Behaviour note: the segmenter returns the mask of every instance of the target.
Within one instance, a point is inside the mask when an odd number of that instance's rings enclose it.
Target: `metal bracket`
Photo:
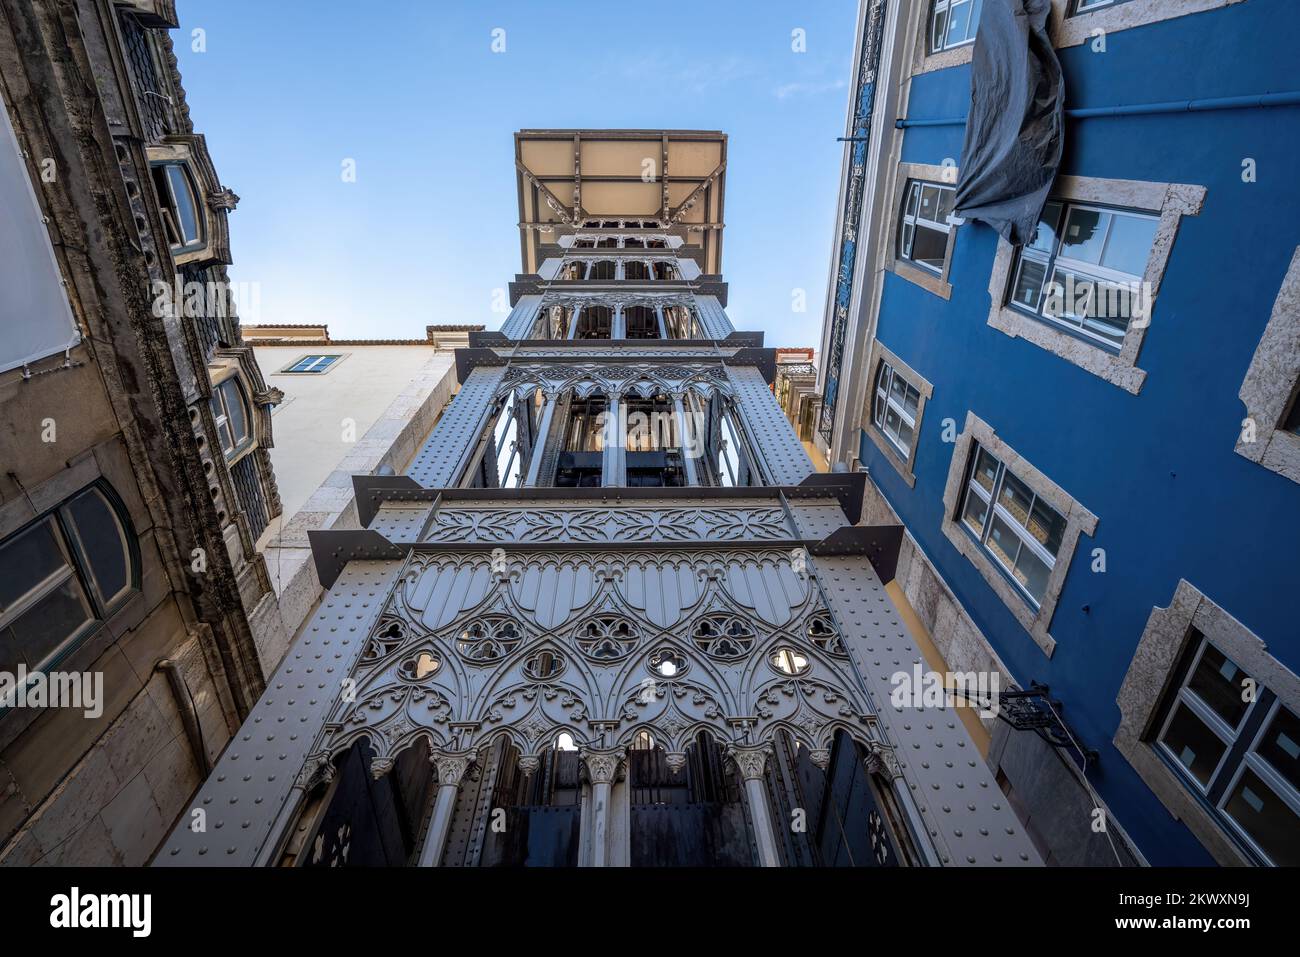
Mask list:
[[[904,530],[903,525],[875,526],[860,526],[851,525],[840,528],[810,548],[812,556],[866,555],[881,582],[886,584],[895,578]]]
[[[1097,750],[1082,747],[1059,715],[1064,704],[1049,697],[1049,686],[1035,681],[1030,683],[1029,689],[1004,691],[998,695],[998,717],[1007,722],[1014,730],[1031,730],[1053,747],[1070,750],[1078,755],[1081,771],[1088,763],[1095,763],[1099,756]]]
[[[331,588],[350,560],[381,560],[402,559],[409,549],[393,544],[378,532],[369,529],[343,530],[309,530],[308,535],[320,583],[325,590]]]

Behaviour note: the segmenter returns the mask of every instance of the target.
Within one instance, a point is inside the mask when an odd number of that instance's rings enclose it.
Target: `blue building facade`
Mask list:
[[[1300,837],[1296,768],[1300,621],[1288,589],[1300,560],[1300,448],[1295,407],[1300,357],[1300,195],[1292,172],[1300,141],[1300,8],[1288,0],[1053,2],[1049,29],[1065,80],[1064,159],[1031,249],[1013,248],[988,227],[950,214],[971,94],[971,56],[980,0],[865,0],[856,91],[875,85],[868,126],[860,101],[852,103],[848,159],[837,252],[852,243],[851,301],[829,305],[822,347],[836,395],[822,420],[832,462],[861,463],[878,495],[865,520],[902,522],[915,558],[898,580],[951,669],[996,668],[1021,688],[1044,683],[1080,748],[1023,750],[1024,732],[995,732],[989,758],[1051,859],[1064,863],[1296,864]],[[1046,304],[1051,278],[1094,279],[1093,294],[1125,287],[1146,300],[1091,319],[1086,308]],[[884,19],[884,43],[871,43],[872,19]],[[984,0],[1019,7],[1034,0]]]

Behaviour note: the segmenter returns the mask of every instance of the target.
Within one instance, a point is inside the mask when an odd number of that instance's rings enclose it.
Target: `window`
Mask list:
[[[282,370],[283,373],[298,373],[319,374],[327,372],[342,356],[336,355],[308,355],[302,357],[288,367]]]
[[[186,250],[203,244],[204,239],[197,193],[187,167],[182,163],[163,163],[152,166],[154,185],[169,245],[174,250]]]
[[[918,389],[907,382],[888,362],[881,361],[876,380],[873,416],[874,425],[892,442],[906,462],[910,458],[913,445],[921,395]]]
[[[249,406],[242,387],[236,377],[230,377],[214,387],[210,401],[211,408],[223,452],[228,461],[233,461],[253,445],[253,437]]]
[[[1178,770],[1185,782],[1208,800],[1221,820],[1265,863],[1289,866],[1300,864],[1300,849],[1295,836],[1300,833],[1300,718],[1258,681],[1193,627],[1182,679],[1171,695],[1155,738],[1156,747]]]
[[[934,0],[932,10],[930,25],[930,52],[935,53],[972,43],[976,36],[981,14],[982,0]]]
[[[1072,8],[1071,15],[1076,15],[1088,12],[1105,7],[1112,6],[1119,2],[1123,2],[1123,0],[1074,0]]]
[[[952,226],[947,221],[952,211],[955,193],[954,187],[918,181],[910,181],[905,192],[898,246],[898,258],[909,261],[938,274],[944,272]]]
[[[1148,297],[1143,294],[1142,283],[1159,220],[1157,216],[1090,205],[1054,201],[1046,204],[1033,242],[1022,247],[1014,270],[1008,303],[1118,351],[1133,317],[1146,314]]]
[[[126,600],[138,583],[138,564],[133,545],[133,534],[109,488],[97,484],[90,487],[0,543],[0,670],[13,674],[21,663],[29,672],[47,670],[58,662]]]
[[[972,467],[960,512],[960,521],[993,557],[1036,608],[1043,600],[1047,584],[1061,547],[1066,525],[1065,518],[1040,498],[1019,478],[989,452],[977,444]]]

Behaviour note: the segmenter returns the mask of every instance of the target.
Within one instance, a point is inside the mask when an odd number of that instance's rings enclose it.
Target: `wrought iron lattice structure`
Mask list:
[[[662,195],[592,226],[587,207],[611,181],[596,152],[580,168],[593,178],[573,203],[549,201],[562,187],[529,166],[520,180],[539,202],[521,210],[521,222],[547,215],[553,243],[526,243],[526,256],[542,254],[501,333],[477,333],[457,356],[462,389],[404,475],[355,477],[359,531],[312,532],[317,569],[328,594],[243,728],[159,854],[157,863],[502,865],[857,864],[1028,863],[1039,859],[952,710],[920,711],[891,703],[891,676],[921,659],[881,584],[892,572],[897,530],[854,528],[865,476],[816,474],[771,391],[776,361],[759,336],[735,334],[714,294],[702,295],[686,226],[657,218]],[[578,321],[590,280],[563,278],[574,235],[625,235],[631,218],[684,278],[670,300],[697,318],[689,337],[627,338],[621,307],[653,301],[657,279],[615,279],[603,294],[609,337],[573,344],[562,323]],[[690,143],[719,146],[722,134],[691,134]],[[651,136],[672,157],[677,132]],[[557,329],[546,309],[575,306]],[[687,151],[679,168],[716,162]],[[579,151],[599,134],[572,135]],[[536,136],[569,145],[562,130]],[[721,189],[721,173],[694,189]],[[719,236],[701,256],[720,258]]]

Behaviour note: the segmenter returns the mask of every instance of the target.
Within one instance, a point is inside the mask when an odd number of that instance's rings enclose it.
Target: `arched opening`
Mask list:
[[[368,739],[361,739],[335,761],[335,778],[326,786],[322,786],[311,796],[281,857],[282,865],[311,867],[378,866],[405,866],[417,858],[422,828],[429,811],[433,792],[433,773],[426,744],[422,739],[397,756],[391,770],[377,779],[371,773],[372,750]]]
[[[728,767],[720,746],[706,733],[701,732],[680,756],[672,762],[655,738],[653,729],[644,729],[637,734],[627,754],[630,819],[630,863],[634,866],[750,866],[756,863],[754,842],[743,803],[743,789],[737,773]]]
[[[495,752],[497,759],[497,772],[489,806],[481,859],[481,866],[577,866],[580,841],[582,788],[580,774],[580,757],[571,734],[561,731],[533,762],[523,762],[519,749],[501,739]]]
[[[576,238],[571,248],[578,249],[591,249],[596,248],[596,241],[594,238],[586,237]]]
[[[624,265],[624,279],[632,281],[647,281],[650,277],[646,263],[639,260],[625,260]]]
[[[658,316],[654,308],[642,305],[624,307],[623,313],[625,332],[625,337],[629,339],[655,339],[660,338],[660,328]]]
[[[661,261],[653,263],[653,279],[663,281],[672,281],[680,278],[680,274],[676,266],[672,263],[665,261]]]
[[[908,832],[899,807],[886,778],[869,772],[863,749],[843,730],[837,731],[828,754],[815,755],[808,743],[784,731],[776,737],[773,758],[768,762],[769,792],[775,797],[774,820],[798,821],[798,827],[776,828],[785,861],[796,866],[847,867],[890,866],[919,863],[905,836]]]
[[[640,237],[632,236],[624,237],[623,246],[624,248],[635,249],[645,248],[645,240]]]
[[[598,248],[618,248],[619,242],[617,237],[612,237],[606,236],[598,239],[594,245]]]
[[[614,260],[598,260],[591,263],[587,275],[587,279],[594,281],[613,281],[616,277],[617,265]]]
[[[604,306],[588,305],[582,307],[579,312],[574,330],[573,339],[609,339],[611,335],[613,316],[612,308]]]

